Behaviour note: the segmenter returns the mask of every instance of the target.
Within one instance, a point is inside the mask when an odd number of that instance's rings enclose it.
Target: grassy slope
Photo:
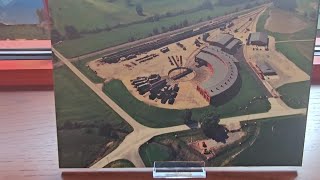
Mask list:
[[[305,81],[303,82],[293,83],[281,86],[281,87],[277,89],[280,93],[282,96],[282,100],[289,106],[293,108],[306,108],[308,105],[309,96],[310,86],[310,81]]]
[[[110,163],[106,166],[103,168],[132,168],[136,166],[131,162],[131,161],[123,159],[121,159]]]
[[[306,118],[303,116],[295,116],[293,117],[285,117],[270,119],[263,121],[260,133],[255,143],[250,147],[244,151],[234,159],[231,165],[236,166],[297,166],[301,165],[302,161],[303,147],[305,131],[306,123]],[[274,130],[272,132],[272,126]]]
[[[129,38],[133,37],[136,39],[146,38],[151,32],[152,34],[154,28],[158,28],[160,32],[162,27],[166,27],[167,28],[175,24],[179,24],[185,20],[189,20],[189,24],[197,23],[200,19],[206,20],[208,16],[214,17],[224,15],[224,14],[235,10],[236,8],[243,9],[247,4],[243,3],[232,6],[215,6],[213,10],[203,10],[187,14],[180,15],[172,17],[164,18],[157,22],[142,23],[131,25],[127,27],[117,28],[110,31],[104,31],[99,33],[83,35],[81,38],[73,40],[67,40],[55,47],[67,57],[74,57],[127,42]],[[134,20],[137,15],[128,14],[133,8],[135,12],[135,7],[128,7],[124,5],[123,0],[119,0],[115,2],[109,7],[106,5],[98,5],[106,3],[101,0],[80,0],[80,2],[74,3],[73,1],[69,0],[65,2],[60,2],[61,0],[56,1],[58,2],[53,2],[51,8],[56,29],[57,27],[62,33],[64,25],[73,25],[80,30],[91,28],[89,29],[103,28],[111,20],[124,24],[129,23],[126,21],[121,19],[122,16],[128,16],[125,18]],[[165,0],[160,1],[144,1],[143,6],[145,6],[147,15],[144,18],[151,14],[156,14],[166,8],[166,11],[162,13],[164,14],[171,9],[175,13],[181,10],[189,10],[199,6],[204,0],[197,1],[191,0],[185,0],[181,4],[182,0],[173,1]],[[144,0],[137,0],[133,2],[143,1]],[[213,2],[217,0],[209,0]],[[91,12],[95,10],[95,14]],[[259,2],[265,1],[264,0],[260,0]],[[82,17],[84,13],[86,16]],[[95,17],[97,16],[104,16],[102,17]],[[129,9],[128,12],[125,10]]]
[[[297,48],[295,45],[296,45],[296,42],[291,42],[293,43],[280,43],[276,44],[276,49],[283,54],[290,60],[295,64],[302,70],[308,74],[311,74],[312,70],[312,61],[311,61],[304,56]]]
[[[0,39],[50,39],[50,35],[46,30],[45,32],[42,28],[35,26],[37,25],[14,25],[10,26],[0,26]]]
[[[120,80],[114,80],[104,85],[104,92],[137,121],[147,126],[152,127],[165,127],[179,125],[184,123],[183,117],[184,113],[184,110],[173,110],[160,108],[148,105],[138,100],[134,97],[131,94],[123,84]],[[196,120],[200,120],[205,114],[212,113],[217,113],[224,117],[230,117],[247,114],[248,113],[256,113],[265,112],[270,109],[270,103],[266,100],[255,101],[249,108],[247,112],[237,109],[241,106],[245,106],[255,97],[263,95],[263,90],[258,87],[255,80],[248,72],[245,68],[241,68],[240,72],[242,79],[242,87],[240,90],[239,94],[230,101],[223,105],[218,107],[209,106],[202,108],[193,109],[193,118]]]
[[[55,70],[55,89],[56,105],[58,125],[63,123],[67,121],[85,122],[90,123],[97,121],[103,121],[108,122],[115,125],[121,123],[122,119],[110,108],[90,89],[79,79],[66,67],[62,67]]]
[[[163,0],[159,1],[153,0],[132,0],[133,6],[127,6],[126,0],[117,0],[113,2],[109,2],[105,0],[57,0],[53,1],[50,1],[50,4],[54,21],[55,22],[55,26],[59,31],[64,32],[64,25],[72,25],[76,27],[79,31],[86,30],[91,30],[97,28],[103,28],[107,25],[110,27],[114,26],[120,23],[125,24],[145,19],[145,18],[150,17],[156,14],[160,15],[169,12],[173,13],[194,8],[200,5],[206,0],[200,0],[196,1],[192,0]],[[141,3],[143,7],[145,16],[140,16],[136,13],[135,6],[136,3]],[[210,0],[212,3],[216,2],[216,0]]]
[[[55,70],[55,92],[56,102],[57,122],[57,126],[60,127],[67,121],[83,125],[93,125],[97,127],[102,124],[109,123],[115,128],[121,129],[125,131],[131,131],[131,127],[122,121],[122,119],[103,102],[84,84],[70,71],[66,67],[62,67]],[[98,155],[105,146],[105,145],[112,140],[98,135],[98,128],[91,128],[92,133],[86,133],[87,128],[76,128],[72,129],[58,130],[59,157],[60,161],[60,167],[87,167],[92,161],[96,159]],[[122,139],[120,138],[114,141],[122,141]]]
[[[126,27],[114,29],[110,31],[106,31],[95,34],[83,35],[83,37],[79,39],[65,41],[55,47],[67,57],[72,57],[77,56],[113,46],[128,42],[129,37],[133,37],[139,39],[147,37],[151,33],[152,33],[154,28],[158,28],[160,31],[162,26],[167,27],[167,28],[175,24],[178,24],[182,22],[187,19],[191,23],[196,23],[200,19],[205,19],[209,15],[213,17],[221,15],[230,10],[234,8],[230,7],[220,7],[213,10],[215,11],[205,10],[189,14],[166,18],[160,21],[156,22],[151,22],[133,25]]]
[[[164,145],[157,143],[148,143],[150,144],[145,144],[141,146],[139,152],[142,159],[146,166],[147,167],[152,167],[154,161],[170,161],[172,158],[172,150],[168,147]]]

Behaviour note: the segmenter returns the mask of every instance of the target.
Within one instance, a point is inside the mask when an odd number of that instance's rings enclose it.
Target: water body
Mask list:
[[[0,0],[0,23],[9,24],[38,24],[39,20],[36,11],[38,9],[42,9],[43,7],[43,1],[41,0]]]

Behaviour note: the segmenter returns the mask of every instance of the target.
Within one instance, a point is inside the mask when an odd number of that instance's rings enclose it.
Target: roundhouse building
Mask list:
[[[204,63],[207,67],[211,69],[212,74],[210,78],[203,83],[198,85],[197,89],[204,98],[211,104],[219,104],[224,103],[228,99],[238,92],[238,89],[240,85],[240,80],[239,75],[238,68],[236,64],[238,62],[233,56],[228,54],[224,52],[219,48],[210,46],[211,47],[204,48],[196,57],[195,61],[199,63]]]
[[[250,33],[248,40],[248,44],[252,45],[263,46],[267,46],[269,42],[269,39],[267,33],[261,32],[257,32],[255,33]]]

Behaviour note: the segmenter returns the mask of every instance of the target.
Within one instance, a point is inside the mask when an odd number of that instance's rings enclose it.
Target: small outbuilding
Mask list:
[[[261,32],[255,32],[257,33],[252,33],[249,35],[248,42],[250,45],[265,46],[267,46],[269,42],[269,39],[267,33]]]

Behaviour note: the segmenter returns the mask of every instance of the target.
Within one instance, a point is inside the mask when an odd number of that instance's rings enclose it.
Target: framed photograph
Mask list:
[[[50,15],[52,22],[51,34],[54,56],[54,70],[57,128],[59,159],[60,168],[151,168],[156,161],[203,161],[207,167],[266,166],[301,166],[303,157],[304,141],[313,57],[318,11],[318,0],[182,0],[55,0],[49,1]]]

